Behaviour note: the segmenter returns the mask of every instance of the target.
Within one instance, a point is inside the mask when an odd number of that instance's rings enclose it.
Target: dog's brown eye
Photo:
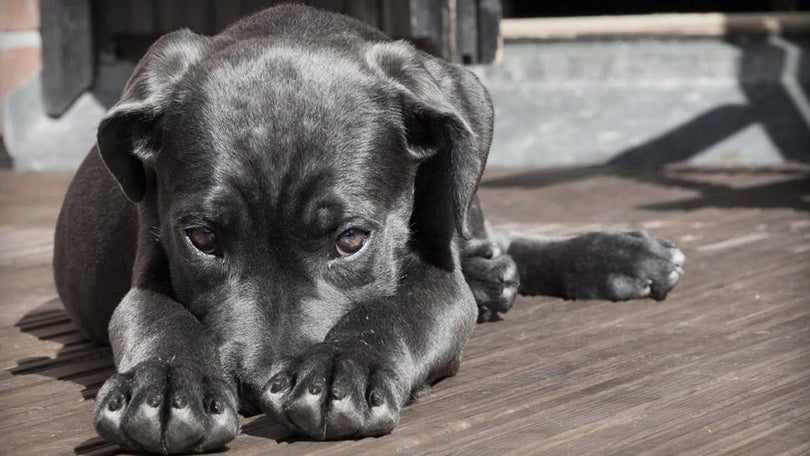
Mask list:
[[[358,252],[363,246],[368,236],[368,232],[366,232],[357,228],[350,228],[339,235],[335,243],[336,256],[346,257]]]
[[[212,230],[206,227],[196,227],[185,230],[187,235],[192,244],[199,250],[204,253],[211,255],[217,254],[219,249],[218,248],[217,236]]]

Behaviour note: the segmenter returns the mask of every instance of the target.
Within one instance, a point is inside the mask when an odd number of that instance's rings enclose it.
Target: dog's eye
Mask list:
[[[335,242],[335,256],[346,257],[358,252],[362,248],[366,241],[369,233],[357,228],[350,228],[339,235]]]
[[[186,230],[186,234],[193,245],[199,250],[204,253],[211,255],[217,254],[219,250],[216,233],[207,227],[195,227]]]

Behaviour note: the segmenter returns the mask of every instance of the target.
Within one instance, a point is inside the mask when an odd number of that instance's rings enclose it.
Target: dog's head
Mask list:
[[[102,119],[97,141],[103,160],[131,202],[140,202],[149,225],[141,230],[167,258],[174,297],[188,307],[219,339],[224,364],[243,378],[265,358],[293,352],[322,339],[340,316],[356,305],[393,295],[411,257],[445,269],[457,267],[451,240],[455,234],[467,235],[467,214],[484,167],[491,128],[489,119],[472,118],[468,112],[488,102],[481,86],[467,87],[475,79],[463,70],[430,58],[402,42],[356,43],[338,48],[263,39],[226,43],[183,31],[165,36],[153,46],[135,70],[119,103]]]

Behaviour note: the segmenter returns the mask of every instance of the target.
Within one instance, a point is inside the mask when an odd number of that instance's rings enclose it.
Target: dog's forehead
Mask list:
[[[202,187],[210,200],[227,206],[228,199],[239,193],[253,204],[286,200],[285,206],[296,212],[291,201],[305,201],[308,208],[317,207],[324,214],[348,204],[360,209],[356,202],[366,200],[369,193],[384,195],[400,189],[406,178],[401,125],[384,92],[379,92],[374,78],[360,70],[360,64],[348,56],[325,50],[259,43],[251,47],[242,47],[217,56],[196,71],[181,89],[170,129],[177,133],[172,150],[180,162],[196,164],[182,171],[195,174],[193,181],[208,181]]]
[[[301,46],[258,40],[219,52],[195,70],[179,89],[173,112],[174,129],[186,132],[207,143],[212,152],[236,162],[269,159],[276,165],[300,159],[302,153],[308,160],[331,161],[336,165],[350,168],[368,160],[367,153],[384,154],[402,145],[402,127],[391,96],[381,86],[379,79],[362,70],[362,57],[323,48]],[[195,154],[199,151],[182,149],[178,152]]]
[[[372,77],[363,71],[358,60],[348,55],[320,48],[311,48],[264,41],[258,41],[218,54],[201,68],[204,74],[197,89],[202,92],[200,112],[208,130],[214,133],[218,148],[223,151],[253,149],[262,150],[274,145],[272,153],[279,154],[289,153],[308,141],[315,140],[336,149],[347,147],[357,150],[359,142],[372,140],[374,129],[391,117]]]

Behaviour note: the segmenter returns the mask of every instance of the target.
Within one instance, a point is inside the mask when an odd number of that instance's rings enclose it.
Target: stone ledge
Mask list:
[[[502,35],[505,40],[520,39],[567,39],[597,36],[722,36],[731,34],[810,33],[810,13],[790,12],[781,13],[746,13],[726,14],[722,13],[630,15],[612,16],[505,19],[501,22]]]

